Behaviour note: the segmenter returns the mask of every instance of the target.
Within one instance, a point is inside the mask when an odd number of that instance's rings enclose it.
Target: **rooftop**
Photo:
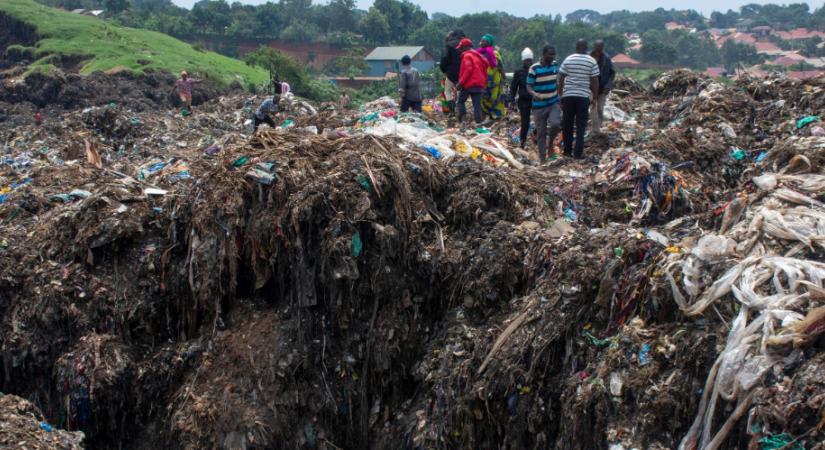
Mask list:
[[[424,46],[400,46],[396,47],[377,47],[365,57],[365,60],[391,60],[395,61],[399,60],[406,55],[413,57],[423,50],[424,50]]]

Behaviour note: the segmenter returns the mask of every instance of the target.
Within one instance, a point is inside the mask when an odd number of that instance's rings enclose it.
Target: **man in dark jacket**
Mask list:
[[[610,57],[604,51],[604,41],[596,40],[591,55],[596,61],[598,65],[600,74],[599,79],[598,97],[593,102],[591,106],[592,132],[595,134],[599,133],[603,120],[603,114],[607,96],[609,92],[613,87],[615,78],[615,71]]]
[[[532,109],[532,97],[527,88],[527,78],[529,70],[533,63],[533,51],[529,48],[525,48],[522,52],[523,67],[514,72],[513,80],[510,86],[510,97],[511,101],[516,101],[521,120],[520,137],[520,145],[523,150],[525,147],[530,126],[531,113]]]
[[[401,100],[401,112],[408,112],[410,108],[415,112],[421,113],[422,109],[422,98],[420,90],[420,75],[417,69],[411,65],[411,59],[409,55],[404,55],[401,60],[402,70],[399,76]]]
[[[456,86],[459,80],[459,74],[461,63],[461,52],[456,48],[460,42],[465,36],[463,31],[459,30],[454,30],[447,34],[445,41],[446,47],[440,63],[440,69],[445,74],[446,78],[444,86],[445,93],[445,97],[450,112],[454,112],[456,103]]]

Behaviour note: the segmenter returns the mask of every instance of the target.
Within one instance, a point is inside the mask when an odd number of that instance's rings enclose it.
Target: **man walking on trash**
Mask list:
[[[527,85],[527,79],[528,73],[533,63],[533,53],[530,48],[526,48],[521,52],[521,57],[523,64],[522,68],[515,71],[513,76],[513,80],[510,86],[510,99],[512,103],[516,104],[520,115],[520,148],[525,148],[530,125],[532,106],[532,95],[528,92]]]
[[[598,98],[599,67],[594,58],[587,54],[587,43],[583,38],[576,42],[576,52],[565,59],[559,70],[558,90],[561,100],[563,119],[562,125],[564,140],[564,154],[579,159],[583,158],[584,142],[590,104]],[[573,148],[573,131],[575,123],[575,152]]]
[[[547,159],[548,138],[548,127],[549,129],[549,143],[551,148],[560,129],[561,111],[560,111],[557,79],[559,72],[559,68],[555,61],[555,47],[547,45],[543,49],[541,61],[531,66],[527,76],[527,88],[532,97],[532,105],[533,115],[538,137],[538,147],[539,159],[542,164]]]
[[[464,37],[456,48],[461,52],[461,65],[459,73],[459,82],[456,87],[459,93],[457,109],[458,113],[458,120],[462,121],[466,112],[466,102],[468,97],[472,99],[474,114],[474,119],[477,125],[481,125],[482,121],[482,94],[487,84],[487,72],[488,64],[485,58],[472,48],[472,41]]]
[[[591,56],[597,62],[600,74],[599,78],[598,95],[591,109],[592,132],[596,134],[600,133],[601,126],[603,122],[604,111],[607,95],[613,87],[615,79],[615,71],[610,57],[604,51],[604,40],[598,40],[594,42],[594,47]]]
[[[180,77],[176,82],[179,97],[185,108],[190,112],[192,111],[192,89],[194,84],[202,83],[202,80],[189,78],[188,72],[184,70],[181,72]]]
[[[400,87],[399,91],[401,96],[401,112],[408,112],[411,107],[413,111],[421,113],[422,109],[422,99],[420,91],[420,75],[417,69],[411,66],[411,59],[409,55],[404,55],[401,60],[402,68],[399,78]]]
[[[457,93],[456,92],[456,87],[459,81],[460,68],[461,64],[461,53],[458,47],[459,43],[465,36],[462,30],[453,30],[447,36],[445,40],[446,46],[445,52],[440,62],[440,70],[445,74],[444,93],[449,113],[454,114],[455,110]]]

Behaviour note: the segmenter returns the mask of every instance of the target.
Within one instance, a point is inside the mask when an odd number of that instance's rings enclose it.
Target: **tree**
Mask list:
[[[580,9],[567,14],[565,17],[566,22],[571,23],[578,22],[589,23],[593,23],[597,21],[602,15],[596,11],[588,9]]]
[[[132,0],[131,3],[133,9],[150,11],[152,12],[176,8],[174,4],[169,0]]]
[[[366,16],[361,20],[360,27],[367,41],[378,44],[383,43],[389,43],[391,31],[387,17],[383,14],[374,6],[369,9],[369,10]]]
[[[280,38],[287,41],[293,41],[297,42],[304,41],[316,41],[321,34],[319,28],[315,25],[299,19],[293,22],[281,31]]]
[[[225,32],[225,28],[229,26],[231,22],[230,7],[225,0],[201,0],[193,5],[191,13],[194,25],[203,31],[209,31],[222,34]]]
[[[328,14],[331,20],[330,23],[330,29],[338,31],[351,31],[355,29],[356,21],[354,12],[355,6],[355,0],[332,0],[327,6]]]
[[[733,72],[739,64],[746,65],[756,64],[762,62],[763,58],[757,53],[755,48],[751,45],[739,43],[732,40],[728,40],[723,45],[720,50],[722,62],[728,72]]]
[[[337,75],[350,77],[359,76],[369,71],[369,64],[364,60],[365,52],[362,48],[351,48],[346,50],[345,55],[334,58],[327,67],[327,71],[332,74]]]
[[[103,5],[107,14],[111,16],[121,13],[129,8],[130,6],[129,0],[104,0]]]
[[[643,62],[658,64],[674,64],[677,57],[677,51],[673,43],[669,40],[666,32],[662,30],[652,30],[643,34],[642,39],[642,45],[640,55]]]

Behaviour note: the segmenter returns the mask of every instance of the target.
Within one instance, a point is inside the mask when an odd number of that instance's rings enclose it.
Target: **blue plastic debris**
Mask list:
[[[442,155],[438,149],[432,146],[424,145],[420,145],[419,147],[425,150],[433,156],[433,157],[437,159],[441,159]]]
[[[641,348],[638,354],[639,362],[641,366],[645,366],[651,362],[650,355],[650,349],[651,347],[649,343],[646,343],[641,346]]]

